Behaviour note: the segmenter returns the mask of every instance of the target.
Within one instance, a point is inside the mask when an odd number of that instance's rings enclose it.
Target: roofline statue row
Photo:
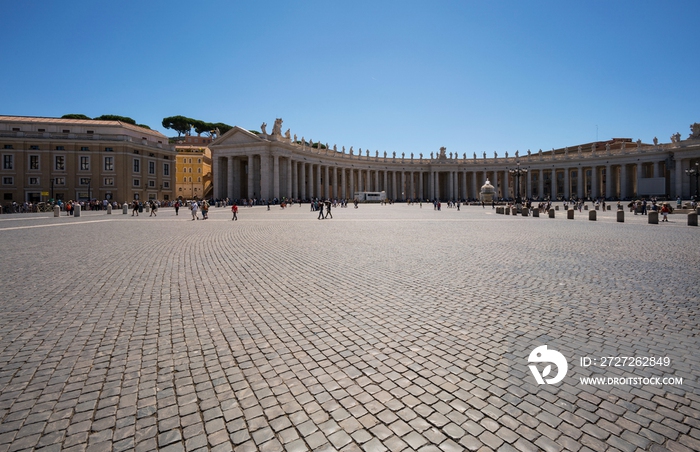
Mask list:
[[[617,172],[614,181],[617,185],[611,194],[637,193],[637,180],[644,178],[656,179],[654,191],[669,194],[688,192],[687,178],[681,174],[691,159],[700,160],[700,124],[691,124],[691,136],[681,141],[679,133],[673,134],[671,143],[661,144],[656,137],[652,145],[628,138],[616,138],[546,151],[526,152],[523,156],[518,149],[512,157],[507,151],[502,157],[496,151],[490,159],[484,151],[479,159],[475,151],[469,159],[465,153],[448,152],[444,146],[426,156],[422,153],[391,153],[359,149],[331,146],[292,135],[289,129],[282,133],[283,119],[277,118],[270,134],[264,122],[259,133],[236,126],[211,143],[216,197],[231,197],[256,195],[260,198],[325,194],[346,195],[356,187],[381,190],[389,188],[388,197],[404,200],[408,193],[419,193],[424,197],[446,193],[467,193],[467,179],[472,184],[473,174],[477,172],[480,185],[488,175],[498,190],[509,193],[508,168],[519,163],[534,170],[528,179],[553,178],[555,172],[565,171],[563,184],[577,184],[577,171],[586,169],[584,191],[588,185],[600,186],[589,191],[608,197],[609,190],[603,187],[606,173]],[[335,184],[336,190],[319,188],[325,184]],[[660,179],[671,178],[662,184]],[[643,171],[643,165],[652,165]],[[573,192],[567,189],[561,193]]]

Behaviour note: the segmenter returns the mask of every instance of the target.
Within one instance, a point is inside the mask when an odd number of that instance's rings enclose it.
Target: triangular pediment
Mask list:
[[[257,135],[245,129],[235,125],[233,128],[211,143],[210,147],[220,147],[237,144],[254,143],[258,143],[267,141]]]

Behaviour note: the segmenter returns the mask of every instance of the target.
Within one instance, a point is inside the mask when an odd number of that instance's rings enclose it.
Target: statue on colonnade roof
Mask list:
[[[278,136],[282,134],[281,130],[282,126],[282,122],[283,122],[281,118],[277,118],[273,126],[272,134],[274,135],[278,135]]]
[[[266,128],[267,125],[264,121],[261,126],[261,134],[266,135],[267,135]]]

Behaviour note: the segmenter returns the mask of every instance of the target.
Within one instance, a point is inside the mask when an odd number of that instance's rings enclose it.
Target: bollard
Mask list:
[[[122,204],[122,212],[125,216],[128,212],[129,214],[129,205],[127,203],[123,203],[125,204]]]
[[[696,212],[699,216],[700,214],[700,207],[697,207],[696,210]],[[0,212],[1,214],[1,209]]]
[[[539,217],[539,209],[533,209],[532,212],[532,216],[535,217]]]
[[[112,205],[110,204],[108,204],[107,209],[107,214],[110,215],[112,214]]]
[[[510,208],[503,208],[505,209],[505,213],[506,215],[510,215]]]
[[[624,210],[618,210],[617,213],[617,222],[624,222]]]
[[[688,218],[687,222],[688,226],[698,226],[698,212],[688,213]]]
[[[597,214],[596,210],[590,210],[589,213],[589,220],[592,221],[596,221],[597,219]]]
[[[659,211],[649,211],[647,217],[648,215],[648,224],[658,224]]]
[[[588,205],[584,205],[583,208],[583,210],[587,210],[585,211],[589,210]]]
[[[150,212],[150,205],[148,204],[147,203],[145,207],[145,211],[146,213]]]
[[[522,215],[523,217],[527,217],[529,213],[529,209],[525,207],[522,210]]]
[[[73,211],[73,216],[76,217],[80,217],[81,213],[81,207],[79,203],[75,203],[73,207],[74,213]]]
[[[555,209],[550,208],[549,211],[549,218],[555,218]]]
[[[559,210],[559,206],[557,206],[559,205],[555,206],[555,210]]]
[[[607,205],[607,210],[610,211],[611,210],[611,206],[609,205]]]
[[[574,209],[571,209],[567,210],[567,219],[573,220],[574,218]]]
[[[54,215],[54,217],[60,217],[60,206],[58,205],[54,205],[53,209]]]
[[[596,212],[598,209],[599,211],[599,207],[597,204],[595,207]]]
[[[512,207],[511,208],[511,215],[516,216],[517,216],[517,210],[515,206],[514,206]]]

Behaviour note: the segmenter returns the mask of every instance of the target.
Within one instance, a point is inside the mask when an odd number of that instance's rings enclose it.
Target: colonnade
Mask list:
[[[553,165],[532,165],[518,178],[506,167],[471,168],[466,165],[419,165],[415,168],[397,167],[363,167],[340,165],[333,162],[316,162],[279,155],[248,154],[243,156],[214,157],[215,191],[220,197],[268,199],[353,198],[356,192],[386,192],[387,198],[396,200],[419,199],[467,200],[478,199],[480,189],[487,179],[495,188],[498,198],[515,198],[519,183],[520,195],[529,198],[625,198],[637,195],[644,182],[654,185],[651,192],[668,193],[668,169],[665,161],[592,165],[578,162],[571,166]],[[679,168],[673,168],[677,174],[682,167],[679,160]]]

